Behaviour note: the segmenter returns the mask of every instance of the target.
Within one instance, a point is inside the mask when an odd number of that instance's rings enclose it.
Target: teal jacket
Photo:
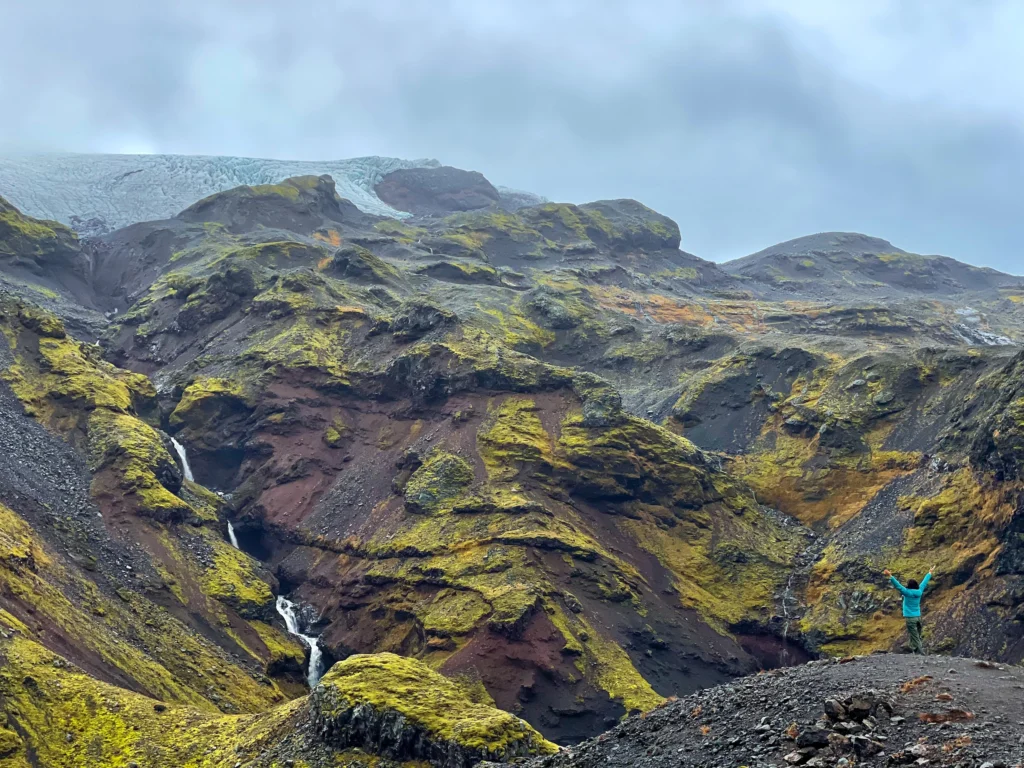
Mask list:
[[[903,594],[903,601],[902,608],[904,617],[913,618],[917,618],[921,616],[921,598],[931,578],[930,571],[922,580],[918,589],[910,589],[904,586],[897,580],[895,576],[890,577],[892,584]]]

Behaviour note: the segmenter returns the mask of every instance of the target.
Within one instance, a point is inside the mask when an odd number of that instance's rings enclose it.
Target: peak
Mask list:
[[[886,240],[861,233],[847,232],[825,232],[800,237],[770,246],[760,251],[729,263],[737,263],[772,256],[791,256],[807,254],[813,252],[857,255],[891,253],[907,253]]]
[[[305,175],[288,178],[276,184],[244,185],[208,196],[190,206],[180,213],[177,218],[189,223],[217,222],[232,232],[247,231],[258,225],[268,228],[279,228],[307,234],[328,222],[359,224],[372,221],[374,217],[364,214],[349,201],[338,196],[334,179],[329,175]]]
[[[944,256],[927,256],[904,251],[886,240],[859,233],[828,232],[805,236],[771,246],[751,255],[721,264],[724,270],[788,294],[824,300],[849,300],[854,297],[917,296],[949,297],[995,290],[1015,282],[1014,278],[990,269],[975,267]]]
[[[373,188],[382,201],[396,209],[417,215],[437,215],[481,209],[501,205],[501,193],[479,172],[438,165],[434,167],[399,169],[385,175]]]

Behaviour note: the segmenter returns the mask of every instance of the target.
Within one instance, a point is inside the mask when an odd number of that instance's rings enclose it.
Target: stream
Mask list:
[[[315,687],[323,674],[323,657],[319,637],[303,634],[299,619],[300,607],[283,596],[276,595],[276,610],[284,621],[287,630],[290,634],[299,638],[310,650],[309,664],[307,674],[307,679],[310,689]],[[176,439],[170,438],[181,462],[184,477],[187,481],[194,482],[194,477],[187,456],[187,452],[184,446]],[[228,537],[231,545],[237,550],[241,550],[232,522],[228,521],[227,526]]]

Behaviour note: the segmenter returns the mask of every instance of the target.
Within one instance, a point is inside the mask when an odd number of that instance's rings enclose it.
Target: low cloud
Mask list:
[[[284,4],[270,1],[146,3],[43,1],[5,6],[5,45],[0,48],[0,149],[190,153],[324,159],[373,154],[429,158],[481,171],[496,183],[528,189],[562,201],[632,196],[678,220],[686,250],[717,260],[743,255],[780,240],[832,229],[865,231],[913,251],[944,254],[1010,271],[1024,272],[1016,250],[1024,225],[1014,209],[1024,165],[1024,105],[1019,101],[1024,71],[1015,38],[1024,16],[1016,3],[894,0],[853,4],[790,0],[687,2],[405,0]]]

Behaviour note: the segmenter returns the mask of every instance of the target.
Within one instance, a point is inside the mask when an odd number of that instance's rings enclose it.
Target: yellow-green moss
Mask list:
[[[173,467],[173,462],[158,433],[136,417],[101,408],[93,411],[88,420],[90,469],[96,474],[110,466],[117,472],[120,488],[136,498],[142,510],[160,517],[191,512],[190,506],[164,486],[157,477],[158,467]]]
[[[207,537],[207,543],[213,550],[212,566],[203,571],[202,586],[205,594],[236,609],[243,616],[259,615],[275,599],[268,584],[255,573],[255,560],[218,537]]]
[[[269,655],[268,663],[272,665],[287,661],[300,669],[305,665],[305,647],[292,636],[284,633],[275,626],[256,620],[252,620],[248,623],[257,633],[267,650]]]
[[[452,502],[461,495],[473,479],[473,471],[469,464],[459,456],[439,450],[434,450],[426,458],[423,463],[410,477],[404,491],[407,507],[418,512],[435,513],[450,511]]]
[[[232,409],[235,403],[247,404],[248,398],[245,388],[235,381],[224,378],[200,377],[194,380],[184,391],[169,419],[169,423],[173,426],[194,422],[200,424],[210,417],[220,412],[224,408]]]
[[[554,463],[551,440],[537,415],[537,408],[534,400],[523,397],[508,397],[490,409],[487,425],[477,435],[478,450],[492,480],[506,481],[512,479],[520,472],[523,465],[528,463],[537,465],[541,471],[550,470]]]
[[[451,741],[465,748],[479,750],[497,759],[506,754],[514,743],[526,742],[538,754],[552,754],[558,749],[522,720],[508,713],[470,701],[458,686],[418,661],[387,653],[371,655],[356,655],[336,664],[321,682],[321,686],[331,691],[339,706],[351,707],[363,702],[380,711],[396,711],[405,717],[408,722],[426,731],[430,738],[443,742]]]
[[[469,633],[491,610],[479,594],[466,590],[443,589],[439,592],[419,616],[425,630],[432,634],[444,637]]]

